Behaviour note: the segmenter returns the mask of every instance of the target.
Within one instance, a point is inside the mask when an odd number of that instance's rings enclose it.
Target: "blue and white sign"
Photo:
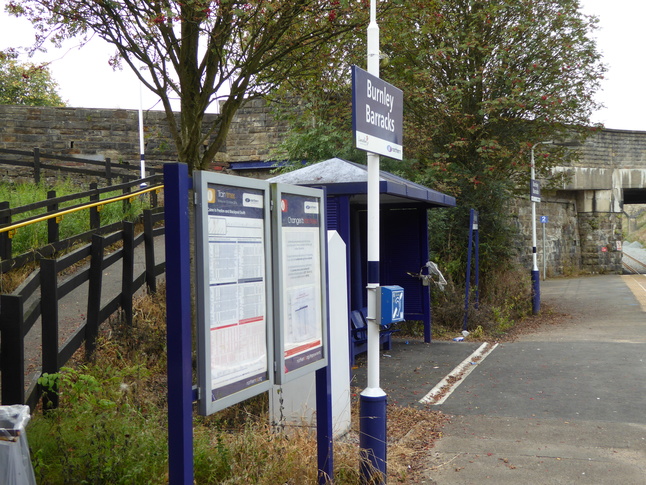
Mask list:
[[[355,146],[359,149],[399,160],[403,159],[403,92],[399,89],[354,65],[352,65],[352,112],[353,130],[355,137]]]
[[[548,216],[540,216],[540,222],[544,224],[548,223]]]
[[[380,286],[380,302],[381,316],[380,325],[386,325],[404,320],[404,289],[399,286]]]

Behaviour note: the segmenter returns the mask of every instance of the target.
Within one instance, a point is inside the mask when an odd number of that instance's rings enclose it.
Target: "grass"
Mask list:
[[[162,484],[168,482],[165,327],[165,299],[162,287],[156,295],[144,296],[135,301],[134,326],[128,327],[117,318],[104,327],[95,356],[88,363],[75,356],[73,363],[54,376],[44,375],[41,382],[46,387],[59,386],[60,407],[35,412],[27,430],[37,481],[41,484]],[[195,484],[317,484],[317,449],[315,433],[306,427],[277,428],[269,424],[268,401],[266,393],[207,417],[193,415]],[[438,412],[388,405],[389,483],[415,483],[417,474],[423,472],[425,460],[445,418]],[[358,404],[353,402],[353,431],[334,443],[335,483],[339,485],[359,483]]]
[[[0,184],[0,200],[9,202],[11,208],[16,208],[47,199],[48,190],[55,190],[58,197],[86,191],[88,188],[82,188],[76,183],[69,179],[59,180],[54,187],[43,184]],[[18,229],[12,239],[12,251],[15,256],[35,249],[43,247],[48,244],[47,235],[47,221],[27,225]],[[119,202],[103,205],[101,212],[101,224],[105,225],[123,220],[134,220],[148,206],[144,198],[135,198],[126,213],[124,214],[123,204]],[[65,215],[59,223],[60,239],[65,239],[90,230],[89,215],[89,210],[87,209]],[[18,215],[19,219],[14,218],[14,223],[27,218],[46,214],[46,208]],[[102,200],[112,197],[122,195],[121,191],[116,191],[100,195]],[[75,200],[60,205],[60,209],[80,204],[81,200]]]

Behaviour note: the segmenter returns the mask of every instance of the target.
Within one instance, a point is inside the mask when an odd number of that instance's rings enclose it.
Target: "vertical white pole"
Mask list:
[[[539,313],[540,309],[540,281],[539,272],[537,264],[537,248],[536,225],[536,203],[533,199],[531,202],[532,232],[532,268],[531,272],[532,292],[532,313],[535,315]],[[534,149],[540,142],[533,145],[530,152],[531,157],[530,170],[530,178],[533,184],[535,177]]]
[[[138,113],[139,131],[139,140],[140,162],[140,178],[143,179],[145,178],[145,148],[144,135],[143,112],[143,87],[141,81],[139,83],[139,109]]]
[[[377,314],[377,293],[380,281],[378,273],[380,254],[380,194],[379,183],[380,159],[379,155],[372,153],[367,153],[368,175],[367,195],[368,207],[368,230],[367,253],[368,267],[373,266],[373,272],[369,268],[367,285],[368,295],[368,388],[365,392],[374,392],[383,393],[380,388],[379,359],[379,326],[376,322]],[[367,72],[379,78],[379,28],[376,21],[376,1],[371,0],[370,22],[367,37],[368,56],[367,63]]]
[[[537,262],[537,251],[536,206],[536,202],[532,200],[531,204],[532,212],[532,268],[531,272],[532,292],[532,313],[535,315],[540,312],[540,303],[541,299],[540,294],[540,274]],[[532,182],[535,180],[535,164],[534,151],[536,147],[541,144],[551,145],[555,142],[551,141],[535,142],[530,151],[530,178]],[[531,196],[531,188],[530,190],[530,198]]]
[[[543,273],[542,278],[544,282],[546,278],[546,273],[547,263],[546,259],[547,255],[546,250],[546,224],[542,222],[542,232],[543,240],[542,249],[543,269]]]
[[[379,179],[379,155],[368,152],[367,159],[368,179],[367,190],[368,207],[367,276],[368,312],[367,353],[367,387],[360,395],[360,447],[362,451],[361,472],[362,484],[386,484],[386,451],[386,414],[387,404],[385,392],[380,388],[379,359],[380,330],[378,321],[377,296],[379,289],[380,226],[379,222],[380,200]],[[376,19],[376,0],[371,0],[370,9],[370,21],[367,32],[367,72],[379,78],[379,30]]]

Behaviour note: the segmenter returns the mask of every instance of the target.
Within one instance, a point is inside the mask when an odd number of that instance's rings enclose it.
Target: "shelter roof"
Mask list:
[[[328,195],[346,195],[351,196],[351,201],[365,204],[367,196],[367,166],[362,165],[338,158],[333,158],[270,178],[269,182],[284,183],[317,187],[325,187]],[[424,203],[431,207],[452,207],[456,205],[455,198],[385,171],[379,171],[380,203]]]

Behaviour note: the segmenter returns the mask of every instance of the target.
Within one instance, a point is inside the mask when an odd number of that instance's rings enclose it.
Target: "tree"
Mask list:
[[[578,0],[419,0],[395,3],[379,17],[382,57],[381,77],[404,91],[404,156],[413,164],[408,176],[416,181],[455,196],[458,202],[458,210],[442,212],[432,234],[444,260],[465,260],[469,208],[480,211],[479,225],[484,266],[505,266],[514,244],[506,205],[514,195],[528,193],[529,151],[536,142],[585,137],[591,128],[590,115],[597,107],[593,98],[605,70],[591,35],[597,20],[581,13]],[[366,48],[354,50],[328,71],[345,73],[345,81],[323,91],[318,81],[302,90],[310,115],[318,121],[309,126],[347,133],[345,140],[338,143],[340,149],[352,143],[350,128],[344,117],[336,117],[327,98],[342,99],[348,112],[349,63],[363,64]],[[538,174],[547,178],[553,165],[564,158],[576,157],[576,151],[541,146],[536,152]],[[300,123],[303,137],[314,130]],[[336,91],[347,93],[343,98]]]
[[[456,195],[459,206],[448,226],[465,243],[469,208],[480,211],[480,230],[485,265],[492,267],[506,264],[513,246],[506,207],[513,194],[528,194],[529,151],[536,142],[586,136],[590,131],[590,115],[597,107],[593,98],[605,70],[591,35],[597,20],[580,12],[579,0],[425,0],[396,7],[385,29],[389,33],[382,47],[392,60],[385,73],[405,91],[407,130],[405,134],[405,151],[416,160],[418,180]],[[564,158],[576,157],[576,151],[542,149],[536,163],[538,174],[548,178],[550,168]]]
[[[188,164],[190,170],[206,168],[223,145],[235,112],[246,99],[266,93],[283,80],[307,74],[307,59],[315,59],[321,48],[333,44],[344,34],[354,29],[362,17],[350,15],[357,9],[339,0],[212,0],[88,1],[78,0],[18,0],[8,5],[8,12],[30,19],[38,32],[37,43],[39,48],[49,39],[58,44],[65,38],[78,37],[85,41],[92,35],[97,35],[116,47],[116,53],[111,62],[127,64],[146,87],[160,97],[178,153],[179,161]],[[204,115],[210,104],[222,100],[219,113],[212,124],[204,126]],[[171,107],[171,97],[179,97],[181,109],[177,118]]]
[[[52,78],[50,72],[46,66],[17,62],[15,51],[9,51],[0,52],[0,104],[9,105],[52,106],[65,106],[65,103],[57,92],[58,85]]]
[[[351,132],[352,128],[351,109],[352,96],[350,81],[351,64],[363,65],[365,69],[366,55],[366,30],[369,18],[365,16],[355,29],[346,33],[343,44],[329,44],[322,49],[316,59],[308,62],[308,75],[295,78],[286,78],[271,95],[274,116],[281,120],[288,122],[290,129],[285,139],[274,151],[273,156],[278,159],[294,161],[299,165],[304,160],[314,163],[333,157],[337,157],[361,163],[365,161],[365,152],[355,148]],[[397,2],[377,2],[377,17],[385,16]]]

